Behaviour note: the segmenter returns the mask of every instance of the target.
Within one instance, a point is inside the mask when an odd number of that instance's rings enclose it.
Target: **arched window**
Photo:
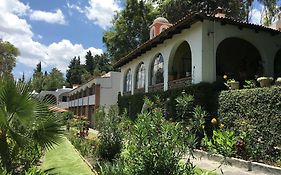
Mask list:
[[[145,66],[143,62],[141,63],[140,64],[137,70],[136,81],[136,87],[137,89],[144,88],[145,86]]]
[[[164,70],[164,63],[163,56],[160,54],[158,54],[155,59],[152,65],[151,72],[152,72],[151,79],[151,83],[152,85],[159,84],[164,82],[164,78],[163,74]]]
[[[130,92],[132,89],[132,82],[131,69],[129,69],[126,74],[125,76],[124,91],[125,92]]]

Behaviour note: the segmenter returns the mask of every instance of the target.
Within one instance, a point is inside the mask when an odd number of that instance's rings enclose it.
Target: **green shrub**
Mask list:
[[[167,103],[167,111],[170,118],[177,119],[177,114],[176,107],[177,103],[175,99],[181,95],[183,91],[188,95],[192,95],[194,98],[194,105],[198,105],[203,107],[209,114],[215,114],[217,106],[217,85],[213,84],[205,83],[201,83],[193,85],[182,88],[174,89],[170,89],[166,91],[162,91],[145,93],[141,93],[133,95],[127,96],[120,96],[119,94],[118,101],[118,105],[121,113],[127,111],[130,118],[135,119],[138,113],[140,113],[144,102],[143,100],[145,96],[155,102],[155,97],[159,97],[162,102],[166,102],[168,98],[169,99]]]
[[[96,147],[97,143],[95,141],[86,139],[87,138],[81,138],[76,135],[75,132],[68,132],[66,135],[68,139],[72,144],[80,153],[83,157],[90,157],[94,155],[94,151]]]
[[[165,120],[161,109],[156,108],[152,110],[154,111],[141,113],[136,120],[130,131],[126,136],[126,142],[121,154],[121,158],[124,163],[124,167],[126,174],[143,175],[143,174],[150,175],[160,174],[171,175],[190,175],[194,174],[193,165],[188,161],[179,162],[189,151],[191,152],[195,145],[195,137],[186,131],[181,124],[169,122]]]
[[[96,127],[99,132],[98,139],[97,153],[97,157],[102,160],[111,161],[119,156],[122,146],[122,131],[120,127],[119,126],[121,122],[121,118],[119,115],[118,107],[116,106],[112,106],[107,113],[103,108],[100,108],[98,112],[95,114],[96,122]]]
[[[241,140],[246,143],[244,152],[248,153],[251,159],[258,161],[262,158],[264,160],[276,161],[281,158],[280,150],[279,150],[281,143],[281,132],[280,128],[281,118],[281,87],[272,87],[270,88],[263,88],[249,89],[233,91],[224,91],[220,93],[219,98],[219,104],[218,113],[221,118],[222,122],[225,123],[225,126],[234,131],[237,136],[244,133],[245,137]]]
[[[124,165],[122,161],[118,160],[117,161],[111,162],[101,162],[98,167],[97,170],[99,175],[127,175],[125,171]]]
[[[204,144],[210,152],[222,154],[223,156],[230,157],[235,155],[235,147],[237,140],[235,136],[233,131],[225,130],[214,130],[212,139],[208,139],[208,138],[206,135],[203,141],[204,143]]]

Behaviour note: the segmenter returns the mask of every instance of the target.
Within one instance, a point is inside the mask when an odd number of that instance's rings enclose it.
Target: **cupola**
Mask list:
[[[150,39],[151,39],[155,37],[161,33],[163,31],[168,28],[172,26],[171,22],[170,24],[169,22],[166,18],[162,17],[159,17],[154,20],[152,25],[150,25]]]

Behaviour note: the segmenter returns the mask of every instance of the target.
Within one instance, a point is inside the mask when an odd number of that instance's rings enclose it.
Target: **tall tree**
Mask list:
[[[36,69],[35,67],[32,79],[32,86],[33,90],[35,90],[37,92],[41,92],[41,91],[46,89],[46,76],[43,75],[42,71],[41,62],[40,62],[36,65]]]
[[[36,65],[36,69],[34,69],[34,73],[42,72],[42,70],[41,61]]]
[[[155,17],[158,13],[157,12],[152,5],[152,3],[147,3],[142,0],[127,0],[125,8],[120,12],[117,13],[113,21],[113,26],[110,30],[104,33],[103,40],[105,44],[108,52],[113,62],[117,61],[121,57],[144,42],[149,39],[149,31],[148,33],[149,26],[153,21]]]
[[[59,70],[57,68],[53,68],[49,74],[48,73],[46,84],[46,90],[48,90],[53,91],[57,89],[62,88],[62,87],[65,83],[64,76],[63,78],[63,73]]]
[[[0,40],[0,77],[4,75],[12,76],[12,69],[15,67],[16,63],[16,57],[20,54],[18,49],[13,45],[7,41],[4,41]]]
[[[104,54],[99,55],[95,55],[94,58],[94,62],[95,66],[94,73],[92,73],[96,76],[98,76],[104,73],[108,72],[112,70],[112,66],[110,60],[107,55],[107,54],[104,53]]]
[[[225,11],[227,16],[233,18],[237,20],[244,20],[246,16],[246,10],[245,5],[243,0],[238,1],[236,0],[227,0],[229,1],[221,0],[165,0],[158,6],[159,10],[170,22],[174,23],[186,15],[195,12],[203,12],[207,14],[211,14],[219,7],[223,8]]]
[[[85,68],[92,76],[95,68],[94,62],[94,58],[90,50],[89,50],[86,55],[85,58]]]
[[[83,73],[85,70],[81,64],[80,61],[80,57],[76,58],[75,56],[70,62],[66,75],[66,81],[72,86],[74,84],[81,84],[82,82],[82,77]]]

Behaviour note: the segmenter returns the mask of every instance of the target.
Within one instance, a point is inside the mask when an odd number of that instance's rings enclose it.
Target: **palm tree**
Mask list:
[[[0,167],[2,163],[2,166],[9,172],[11,172],[18,168],[14,162],[15,152],[20,149],[23,150],[28,151],[26,147],[27,143],[32,143],[37,146],[39,146],[44,149],[47,148],[51,148],[53,144],[57,143],[58,139],[60,138],[63,131],[61,128],[62,122],[58,119],[48,110],[48,106],[42,101],[38,99],[31,94],[30,84],[26,84],[21,82],[16,82],[10,78],[4,78],[0,80],[0,149]]]

